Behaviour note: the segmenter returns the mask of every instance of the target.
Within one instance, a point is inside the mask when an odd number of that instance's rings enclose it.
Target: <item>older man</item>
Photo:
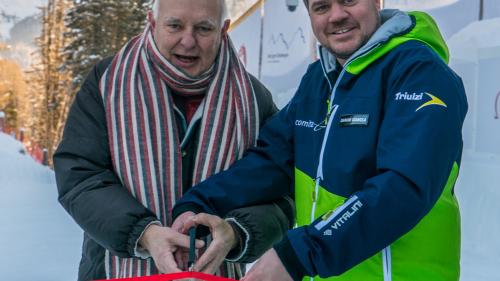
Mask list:
[[[167,273],[185,269],[181,255],[177,255],[178,265],[174,259],[174,251],[190,246],[188,237],[179,233],[183,224],[178,224],[170,228],[170,213],[174,203],[187,189],[211,175],[227,168],[255,143],[260,125],[277,110],[269,93],[255,78],[248,74],[240,63],[227,35],[229,21],[225,19],[225,5],[223,0],[162,0],[154,2],[153,12],[148,13],[148,23],[143,33],[129,41],[114,58],[102,61],[92,70],[77,96],[68,117],[63,139],[54,157],[60,202],[85,232],[79,280],[143,276],[160,272]],[[286,200],[278,200],[276,204],[238,209],[224,221],[217,217],[207,217],[204,221],[215,233],[214,237],[223,239],[215,245],[223,256],[229,253],[232,261],[250,261],[260,255],[285,233],[293,219],[293,209]],[[228,263],[220,274],[236,278],[242,275],[239,266]],[[250,218],[263,216],[267,222]],[[212,266],[217,267],[221,260]]]
[[[202,211],[223,215],[237,207],[275,199],[288,194],[294,194],[298,227],[289,231],[285,238],[265,254],[243,280],[250,281],[320,280],[407,281],[457,281],[459,277],[460,233],[460,215],[453,188],[458,173],[462,150],[461,129],[468,107],[461,79],[447,66],[448,51],[435,23],[428,15],[419,12],[407,13],[395,10],[381,10],[379,0],[306,0],[313,31],[320,43],[320,61],[313,63],[303,78],[296,94],[287,107],[265,125],[259,137],[259,147],[251,151],[230,169],[207,180],[190,190],[174,209],[174,216],[189,210]],[[187,223],[196,224],[183,217],[179,217]]]

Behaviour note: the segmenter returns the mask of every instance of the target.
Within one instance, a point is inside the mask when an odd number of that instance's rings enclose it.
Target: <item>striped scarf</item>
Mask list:
[[[227,35],[223,36],[218,56],[212,68],[198,77],[190,77],[173,65],[162,56],[154,41],[151,28],[148,24],[143,33],[129,41],[116,56],[100,80],[100,90],[105,106],[110,150],[114,169],[123,184],[135,198],[156,215],[163,225],[171,225],[171,211],[175,203],[182,195],[182,160],[179,137],[171,90],[185,96],[206,93],[203,101],[204,109],[201,121],[192,183],[196,184],[214,174],[226,169],[236,160],[241,158],[246,149],[255,144],[259,126],[259,117],[256,99],[247,73],[238,59],[235,49]],[[158,273],[151,258],[147,259],[131,258],[119,258],[106,251],[105,265],[107,278],[122,278],[152,275]],[[232,265],[226,267],[222,275],[234,278],[234,273],[240,269]]]

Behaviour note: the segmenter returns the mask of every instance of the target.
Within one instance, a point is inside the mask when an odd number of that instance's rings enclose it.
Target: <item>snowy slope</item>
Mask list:
[[[21,144],[5,134],[0,133],[0,237],[2,243],[2,253],[0,257],[0,280],[19,281],[69,281],[76,280],[77,270],[79,260],[82,235],[78,227],[65,212],[58,202],[54,174],[51,170],[36,163],[29,156],[18,153],[22,148]]]
[[[500,155],[474,153],[470,151],[465,151],[463,155],[462,163],[459,177],[455,189],[458,199],[461,212],[462,234],[462,251],[461,262],[462,268],[461,281],[500,281],[500,270],[498,270],[500,263],[500,210],[499,206],[500,198]]]

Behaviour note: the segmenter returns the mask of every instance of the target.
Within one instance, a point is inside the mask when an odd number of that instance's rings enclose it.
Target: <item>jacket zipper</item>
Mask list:
[[[332,107],[327,114],[328,121],[326,130],[325,135],[323,139],[321,150],[319,157],[319,162],[317,170],[317,174],[315,180],[315,187],[314,191],[312,195],[313,202],[311,215],[311,219],[310,223],[314,222],[317,205],[317,201],[319,192],[319,187],[320,183],[323,179],[323,156],[325,149],[327,140],[331,132],[331,126],[335,117],[337,111],[340,105],[333,103],[334,101],[337,89],[341,80],[345,74],[347,68],[351,62],[358,58],[365,56],[370,53],[370,51],[376,48],[381,45],[381,43],[377,43],[358,55],[354,58],[349,59],[344,65],[343,69],[340,74],[332,90],[331,96],[328,103],[328,107]],[[329,84],[332,85],[327,74],[324,66],[322,66],[323,73]]]
[[[344,68],[337,79],[337,80],[333,89],[331,95],[328,105],[332,107],[330,109],[327,113],[327,118],[328,120],[325,134],[323,140],[321,149],[319,157],[319,162],[317,170],[317,174],[315,180],[315,185],[314,192],[312,197],[313,201],[311,213],[311,219],[310,223],[313,223],[315,219],[315,214],[316,210],[319,191],[319,187],[320,183],[323,179],[323,156],[326,146],[327,139],[330,134],[332,124],[339,107],[339,105],[333,103],[335,98],[337,88],[341,80],[344,75],[346,70]],[[327,79],[326,73],[324,73]]]
[[[319,191],[319,187],[320,183],[323,179],[323,155],[325,151],[326,145],[327,140],[331,132],[331,128],[334,119],[340,105],[333,103],[335,98],[336,92],[340,82],[344,75],[348,66],[354,59],[354,57],[348,61],[344,65],[343,69],[338,77],[334,87],[333,87],[330,99],[328,105],[331,109],[327,113],[327,117],[328,121],[326,131],[323,140],[321,150],[319,157],[319,162],[317,170],[317,174],[315,180],[315,186],[314,191],[312,195],[312,208],[310,218],[310,224],[314,223]],[[371,47],[361,54],[356,57],[357,58],[364,56],[372,50],[380,45],[379,43]],[[330,84],[330,81],[324,67],[322,67],[325,77]],[[386,280],[386,271],[384,270],[384,281],[391,281],[390,277]],[[314,281],[314,277],[310,277],[310,281]],[[384,261],[384,269],[386,265],[385,260]]]

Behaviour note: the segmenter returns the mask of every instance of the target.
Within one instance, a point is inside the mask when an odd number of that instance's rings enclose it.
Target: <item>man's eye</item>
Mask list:
[[[321,4],[323,5],[317,5],[313,7],[313,11],[316,13],[322,13],[328,11],[329,7],[329,5],[325,4]]]
[[[197,30],[202,34],[206,34],[210,33],[213,29],[212,27],[204,26],[199,26],[198,28],[197,26]]]
[[[347,6],[355,4],[356,1],[354,0],[343,0],[342,2],[344,3],[342,4]]]
[[[179,30],[181,27],[181,25],[179,24],[170,23],[172,24],[167,24],[167,27],[171,30]]]

